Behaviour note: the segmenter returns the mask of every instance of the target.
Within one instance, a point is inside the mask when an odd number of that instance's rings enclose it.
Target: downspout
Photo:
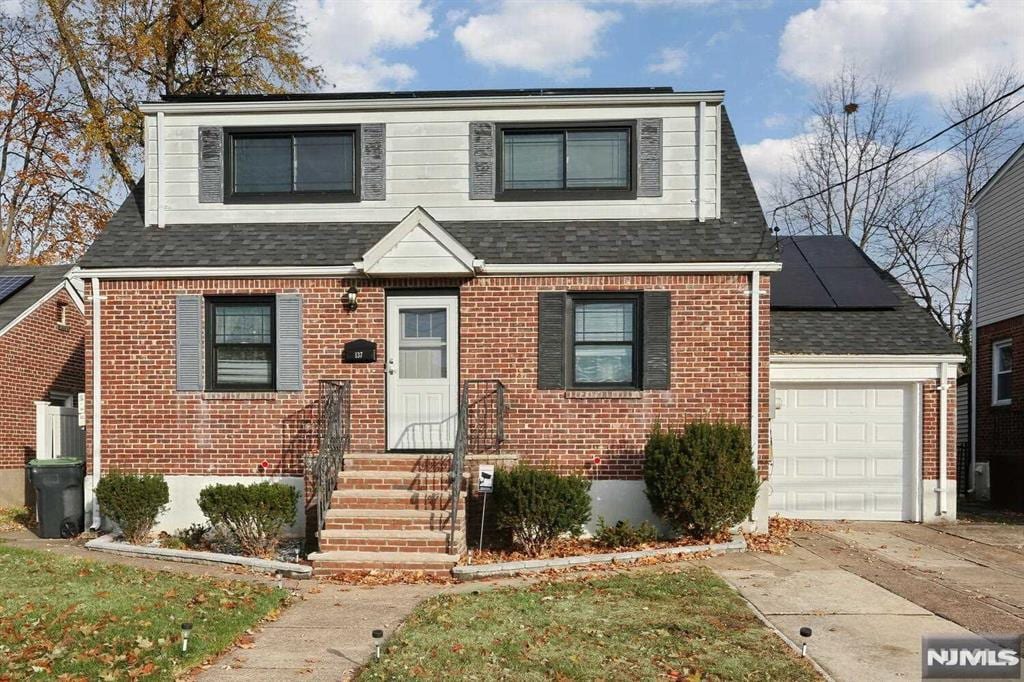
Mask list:
[[[696,142],[697,146],[696,161],[697,166],[696,171],[696,215],[699,222],[704,222],[703,200],[702,196],[703,188],[703,170],[705,154],[704,132],[705,128],[706,106],[706,102],[702,100],[698,105],[698,120],[696,126]]]
[[[165,227],[165,142],[164,112],[157,112],[157,195],[156,199],[157,211],[157,225],[160,229]]]
[[[752,462],[755,472],[759,472],[759,459],[758,455],[759,443],[759,358],[760,351],[759,326],[760,284],[760,272],[754,269],[751,273],[751,314],[751,357],[750,400],[751,405],[750,420],[750,431],[752,455]]]
[[[947,512],[946,492],[947,484],[947,463],[948,449],[947,445],[948,413],[948,367],[947,363],[940,363],[940,385],[938,390],[940,403],[939,408],[939,463],[938,484],[936,490],[939,496],[939,510],[940,516],[944,516]]]
[[[101,367],[100,300],[99,278],[93,276],[91,280],[92,328],[92,474],[92,484],[94,489],[99,480],[101,471]],[[101,526],[101,520],[98,500],[94,492],[92,502],[92,514],[93,520],[91,528],[95,530]]]

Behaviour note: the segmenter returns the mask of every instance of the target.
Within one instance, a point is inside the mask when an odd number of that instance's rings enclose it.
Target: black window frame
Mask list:
[[[210,392],[276,392],[277,357],[276,297],[272,296],[258,296],[239,295],[235,296],[205,296],[205,346],[206,390]],[[265,305],[270,307],[270,344],[217,344],[215,312],[218,307],[248,306]],[[270,380],[268,384],[234,383],[217,382],[216,349],[220,347],[265,347],[269,345],[270,351]]]
[[[566,366],[567,370],[566,387],[575,390],[643,390],[643,361],[642,357],[643,349],[643,292],[631,292],[570,292],[567,296],[566,307]],[[576,306],[578,302],[584,303],[629,302],[633,303],[633,337],[630,343],[633,347],[632,360],[632,379],[628,382],[612,382],[590,383],[576,381],[576,346],[624,346],[627,342],[620,341],[595,341],[577,342],[576,337]]]
[[[333,126],[288,126],[231,128],[225,129],[224,180],[224,204],[307,203],[347,203],[360,201],[360,129],[359,125]],[[255,192],[235,192],[234,187],[234,143],[236,138],[243,137],[294,136],[303,134],[316,135],[341,134],[351,135],[353,140],[353,187],[351,191]],[[293,145],[293,173],[294,171],[294,143]]]
[[[635,120],[616,120],[612,121],[509,123],[495,123],[496,134],[495,147],[495,201],[543,201],[637,199],[638,155],[637,125]],[[520,189],[504,189],[504,137],[506,132],[519,132],[563,134],[576,130],[611,131],[628,130],[629,151],[630,159],[628,166],[630,180],[626,188],[591,187]],[[563,186],[568,180],[566,172],[568,145],[563,141]]]

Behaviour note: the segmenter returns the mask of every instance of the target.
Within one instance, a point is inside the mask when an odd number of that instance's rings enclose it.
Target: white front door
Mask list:
[[[386,367],[387,371],[387,428],[389,449],[408,450],[448,450],[454,447],[458,405],[458,298],[454,295],[396,295],[387,297]]]
[[[814,385],[778,385],[773,387],[776,413],[772,421],[771,511],[794,519],[913,520],[917,464],[914,449],[917,421],[913,404],[915,392],[911,386],[885,384],[865,385],[826,384]]]

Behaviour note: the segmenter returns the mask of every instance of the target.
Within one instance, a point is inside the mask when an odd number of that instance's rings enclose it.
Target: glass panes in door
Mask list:
[[[399,310],[399,378],[404,379],[441,379],[447,377],[447,311],[442,309],[404,308]]]

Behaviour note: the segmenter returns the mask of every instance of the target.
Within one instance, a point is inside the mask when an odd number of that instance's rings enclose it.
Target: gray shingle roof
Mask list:
[[[461,221],[441,224],[477,257],[491,263],[525,264],[744,261],[775,260],[778,256],[729,120],[723,110],[722,143],[722,218],[701,223],[693,220],[621,221]],[[83,267],[157,267],[310,265],[348,265],[357,260],[393,227],[395,223],[249,223],[169,225],[162,229],[144,226],[144,199],[141,181],[79,263]]]
[[[771,309],[771,353],[778,354],[842,355],[855,354],[890,355],[961,354],[962,348],[953,342],[931,315],[912,298],[895,278],[875,267],[877,273],[897,298],[895,307],[887,309]],[[819,249],[837,245],[834,236],[802,237],[815,240]],[[785,276],[781,272],[772,277]]]
[[[66,273],[74,266],[70,265],[58,265],[56,266],[13,266],[0,268],[0,277],[21,275],[34,276],[33,280],[0,304],[0,330],[33,305],[48,292],[62,282]]]

